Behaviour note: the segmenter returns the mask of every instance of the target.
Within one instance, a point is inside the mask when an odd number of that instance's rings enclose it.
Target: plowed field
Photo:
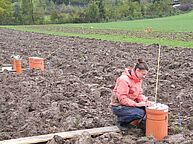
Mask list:
[[[0,140],[10,139],[51,133],[91,128],[115,125],[116,120],[111,111],[109,105],[111,93],[115,83],[116,78],[121,74],[125,67],[134,65],[138,58],[142,58],[149,64],[150,70],[147,77],[143,83],[144,94],[148,96],[155,96],[155,90],[158,48],[157,44],[146,46],[141,44],[101,41],[93,39],[84,39],[72,37],[64,37],[21,32],[5,29],[0,29],[0,65],[7,63],[11,63],[11,54],[19,54],[22,58],[22,63],[23,71],[21,75],[6,72],[0,73]],[[191,143],[193,138],[193,58],[193,49],[161,47],[161,58],[159,78],[158,97],[158,102],[169,105],[169,135],[164,141],[167,143],[177,142],[182,143]],[[60,143],[75,143],[110,144],[150,142],[152,139],[146,139],[139,129],[133,129],[128,136],[124,136],[119,133],[109,133],[95,137],[86,136],[83,138],[79,138],[71,140],[60,140]],[[28,58],[32,56],[37,56],[45,58],[45,71],[35,70],[29,71]]]

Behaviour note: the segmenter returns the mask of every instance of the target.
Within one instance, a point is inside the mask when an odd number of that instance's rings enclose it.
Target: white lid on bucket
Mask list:
[[[168,106],[164,104],[158,103],[156,103],[152,106],[146,108],[151,109],[163,110],[166,111],[164,110],[168,111]]]

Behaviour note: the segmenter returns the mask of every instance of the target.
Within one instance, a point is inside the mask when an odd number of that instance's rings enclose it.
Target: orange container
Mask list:
[[[147,138],[149,136],[153,136],[155,139],[160,140],[161,140],[168,135],[168,106],[164,105],[161,107],[160,108],[155,106],[156,107],[147,107],[146,110],[146,117],[147,115],[146,122],[146,134]]]
[[[147,27],[147,29],[145,30],[147,33],[151,33],[152,32],[152,28],[151,27]]]
[[[22,73],[21,60],[14,60],[14,64],[15,66],[14,65],[16,72],[16,73],[21,74]]]
[[[13,70],[16,71],[16,62],[15,61],[17,60],[13,59]]]
[[[44,71],[44,59],[43,58],[35,57],[29,57],[29,64],[30,70],[33,69],[42,69],[40,70]]]

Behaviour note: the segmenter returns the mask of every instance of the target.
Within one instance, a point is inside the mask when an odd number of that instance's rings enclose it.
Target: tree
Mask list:
[[[95,1],[91,1],[89,4],[87,9],[86,10],[86,15],[88,22],[98,22],[99,20],[99,15],[100,15],[98,6],[96,2]]]
[[[10,23],[8,22],[10,22],[11,12],[11,8],[12,8],[11,4],[11,0],[0,0],[0,24]]]
[[[45,7],[46,1],[47,0],[40,0],[42,1],[38,0],[33,0],[33,13],[34,23],[37,24],[43,24],[44,22],[45,9],[46,5]]]
[[[99,7],[99,15],[100,19],[104,19],[105,17],[104,3],[104,0],[99,0],[98,9]]]
[[[21,3],[21,9],[23,24],[34,24],[33,9],[33,5],[32,0],[22,0]]]
[[[52,12],[56,10],[55,9],[56,6],[53,1],[49,1],[51,2],[46,2],[45,13],[45,15],[51,15]]]
[[[152,17],[160,17],[172,15],[174,10],[173,9],[171,6],[171,1],[169,0],[160,0],[158,1],[154,1],[156,2],[152,4],[148,7],[147,12],[147,16]]]
[[[142,16],[142,11],[141,6],[139,2],[132,2],[131,1],[129,11],[131,20],[132,18],[136,19],[137,18],[141,18]]]
[[[21,24],[22,22],[22,18],[21,11],[20,2],[14,2],[13,5],[12,13],[13,15],[13,19],[15,24]]]
[[[104,12],[103,16],[104,14],[104,19],[105,21],[109,21],[112,17],[112,12],[113,8],[111,2],[108,0],[104,0],[103,4],[104,2]]]
[[[99,0],[98,5],[99,11],[99,15],[100,21],[108,21],[111,16],[111,13],[112,7],[109,0]]]

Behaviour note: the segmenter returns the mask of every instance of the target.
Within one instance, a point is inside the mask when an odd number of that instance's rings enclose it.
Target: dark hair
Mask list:
[[[142,60],[143,59],[138,59],[138,63],[135,65],[134,69],[135,71],[138,67],[139,70],[147,70],[148,72],[149,68],[148,70],[148,65],[146,64],[147,63]]]

